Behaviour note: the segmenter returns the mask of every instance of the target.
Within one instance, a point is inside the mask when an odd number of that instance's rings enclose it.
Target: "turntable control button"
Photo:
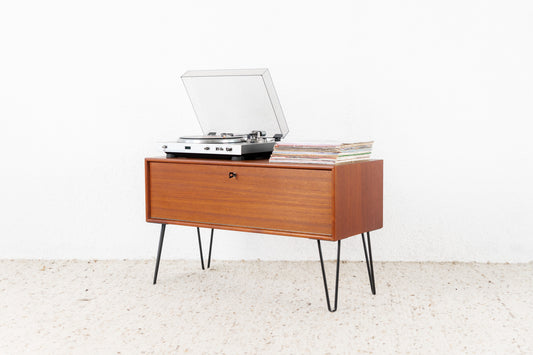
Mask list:
[[[203,148],[205,149],[203,150],[208,150],[211,148],[207,146]]]

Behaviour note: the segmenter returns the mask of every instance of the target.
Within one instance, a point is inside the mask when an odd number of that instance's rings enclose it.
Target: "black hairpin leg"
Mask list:
[[[333,310],[331,307],[326,277],[322,253],[320,240],[317,240],[319,253],[322,272],[325,290],[327,305],[329,311],[334,312],[337,310],[338,296],[339,272],[340,258],[341,240],[338,241],[337,250],[336,278],[335,285],[334,306]]]
[[[159,245],[157,254],[157,258],[155,267],[155,271],[154,275],[153,284],[156,284],[161,255],[163,242],[164,238],[165,231],[166,227],[166,224],[161,224],[161,230],[160,234]]]
[[[197,231],[199,247],[200,252],[201,264],[202,270],[205,270],[204,266],[204,262],[201,239],[200,232],[199,228],[197,226]],[[213,239],[214,229],[211,229],[210,243],[209,246],[208,258],[207,269],[211,268],[210,267],[211,257],[212,245]]]
[[[376,294],[375,284],[374,273],[372,255],[370,237],[369,232],[366,232],[367,236],[368,246],[368,252],[367,254],[367,249],[365,241],[364,233],[361,234],[363,243],[368,273],[369,277],[372,294]]]

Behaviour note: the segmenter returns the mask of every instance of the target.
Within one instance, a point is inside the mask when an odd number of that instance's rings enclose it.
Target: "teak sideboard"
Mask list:
[[[145,158],[146,221],[161,224],[161,230],[154,279],[156,283],[166,224],[183,225],[197,227],[202,269],[204,265],[199,227],[211,228],[208,264],[209,269],[214,229],[222,229],[317,239],[326,295],[328,309],[335,312],[337,305],[339,265],[341,240],[361,233],[372,293],[376,294],[369,232],[383,227],[383,160],[371,160],[335,165],[314,165],[271,163],[267,160],[251,160],[237,161],[214,159],[169,158]],[[330,305],[321,248],[320,240],[337,241],[337,263],[334,307]]]

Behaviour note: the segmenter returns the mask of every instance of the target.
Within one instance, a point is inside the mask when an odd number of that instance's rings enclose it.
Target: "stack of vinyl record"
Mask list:
[[[310,142],[292,143],[280,142],[276,143],[272,154],[270,158],[270,162],[281,163],[322,164],[332,165],[370,159],[373,141],[368,142],[352,143],[328,142]]]

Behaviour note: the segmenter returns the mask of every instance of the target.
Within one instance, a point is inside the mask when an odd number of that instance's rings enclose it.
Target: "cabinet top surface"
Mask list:
[[[319,170],[333,170],[335,165],[315,164],[303,164],[281,163],[271,163],[268,159],[235,161],[220,159],[206,159],[184,158],[149,157],[145,159],[148,162],[160,162],[167,163],[190,164],[218,165],[237,166],[273,167],[284,168],[312,169]],[[363,161],[346,163],[347,164],[363,164],[368,162],[375,161],[375,159]]]

